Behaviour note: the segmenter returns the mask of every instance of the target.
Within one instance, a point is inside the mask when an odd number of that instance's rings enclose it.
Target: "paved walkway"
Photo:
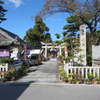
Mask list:
[[[29,68],[29,73],[25,76],[24,76],[21,78],[13,82],[7,82],[10,84],[28,84],[26,85],[35,84],[50,84],[59,83],[60,82],[58,76],[58,61],[45,61],[47,62],[43,62],[43,64],[38,66],[33,66]],[[6,82],[5,84],[7,84]]]

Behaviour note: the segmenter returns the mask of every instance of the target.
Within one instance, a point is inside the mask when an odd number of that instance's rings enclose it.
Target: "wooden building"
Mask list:
[[[29,50],[33,49],[33,47],[28,44],[17,35],[4,29],[0,27],[0,50],[9,50],[10,52],[15,51],[23,51],[24,50],[24,46],[26,46],[26,49]]]

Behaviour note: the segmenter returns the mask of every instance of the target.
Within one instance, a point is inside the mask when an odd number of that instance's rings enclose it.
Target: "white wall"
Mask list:
[[[96,46],[92,45],[92,59],[94,60],[98,60],[99,59],[100,61],[100,45]]]

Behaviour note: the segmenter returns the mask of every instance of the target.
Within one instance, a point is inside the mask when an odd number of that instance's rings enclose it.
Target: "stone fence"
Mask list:
[[[90,66],[92,67],[86,66],[73,66],[66,64],[64,65],[64,69],[66,72],[67,76],[71,73],[77,74],[82,76],[82,78],[87,79],[88,79],[88,73],[89,73],[94,75],[95,76],[93,77],[98,76],[99,79],[100,77],[100,67],[94,67]]]
[[[11,65],[10,66],[7,62],[6,64],[0,64],[0,78],[4,78],[4,72],[9,70],[11,68],[9,67],[14,67],[16,70],[17,71],[22,69],[22,63]]]

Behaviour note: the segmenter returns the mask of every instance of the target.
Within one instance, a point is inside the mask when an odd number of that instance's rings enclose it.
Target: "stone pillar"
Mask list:
[[[87,65],[86,56],[86,25],[80,25],[80,47],[81,51],[80,54],[82,58],[81,65],[82,63],[85,67]]]
[[[45,58],[47,58],[47,43],[45,46]]]
[[[61,44],[59,47],[59,54],[62,55],[61,50]]]

